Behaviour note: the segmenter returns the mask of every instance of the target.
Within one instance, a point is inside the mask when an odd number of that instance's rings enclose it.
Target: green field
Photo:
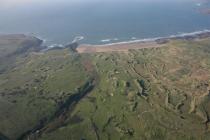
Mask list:
[[[0,53],[0,120],[0,140],[20,140],[24,139],[37,140],[209,140],[210,138],[210,73],[210,38],[196,41],[173,40],[168,43],[163,47],[159,48],[132,50],[125,53],[120,52],[104,53],[78,54],[67,48],[55,50],[50,50],[46,52],[35,52],[33,49],[19,53],[16,53],[9,57]],[[8,43],[6,44],[0,44],[0,50],[4,48],[8,49],[8,54],[15,51],[18,47],[13,44]]]

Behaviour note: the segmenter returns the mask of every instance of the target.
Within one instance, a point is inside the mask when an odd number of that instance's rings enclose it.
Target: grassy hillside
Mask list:
[[[17,54],[13,60],[13,63],[7,63],[7,66],[11,69],[6,69],[0,76],[0,129],[1,135],[10,139],[16,139],[22,136],[26,132],[40,126],[50,120],[55,113],[64,103],[68,98],[70,96],[77,93],[77,89],[84,85],[89,78],[84,69],[81,65],[79,59],[81,58],[78,56],[71,56],[70,51],[66,50],[52,50],[44,54],[32,52]],[[9,48],[14,46],[8,46]],[[20,44],[20,48],[22,47]]]
[[[7,70],[0,74],[0,139],[11,139],[66,140],[116,140],[120,139],[125,140],[169,140],[208,140],[210,136],[210,126],[209,122],[210,106],[210,39],[195,41],[172,41],[161,48],[144,49],[125,52],[81,54],[73,53],[68,48],[60,50],[51,50],[44,53],[27,52],[26,56],[22,57],[18,54],[15,58],[15,66]]]

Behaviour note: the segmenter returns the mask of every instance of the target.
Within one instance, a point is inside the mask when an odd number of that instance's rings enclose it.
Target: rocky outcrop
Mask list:
[[[33,37],[28,37],[28,39],[22,41],[22,44],[21,42],[22,47],[18,49],[12,54],[9,55],[15,55],[27,52],[30,48],[32,51],[36,51],[37,52],[41,50],[42,49],[44,48],[41,46],[43,42],[43,41],[37,38]]]
[[[27,52],[28,50],[35,51],[39,51],[44,48],[43,47],[42,45],[43,41],[42,40],[32,36],[28,36],[21,34],[12,34],[8,35],[0,35],[0,50],[2,50],[0,53],[0,57],[2,58],[5,57],[9,57],[15,55],[19,55],[19,54]],[[6,51],[2,51],[4,50],[8,50]]]
[[[65,48],[69,48],[71,50],[69,51],[76,52],[78,51],[76,50],[79,45],[77,42],[73,42],[73,43],[66,45]]]
[[[53,45],[53,47],[47,49],[44,51],[48,50],[46,51],[53,50],[59,50],[67,48],[71,51],[70,52],[74,53],[77,52],[77,47],[80,45],[76,42],[72,42],[74,43],[71,43],[67,45],[64,46],[60,45]]]

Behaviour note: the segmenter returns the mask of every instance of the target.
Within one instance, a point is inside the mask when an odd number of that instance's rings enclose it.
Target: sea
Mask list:
[[[2,0],[0,0],[0,34],[22,34],[33,35],[45,40],[45,44],[52,45],[56,44],[61,45],[67,44],[76,41],[83,44],[107,44],[112,43],[154,38],[198,32],[199,31],[210,30],[210,14],[202,12],[207,9],[210,9],[210,5],[208,0],[8,0],[9,2]]]

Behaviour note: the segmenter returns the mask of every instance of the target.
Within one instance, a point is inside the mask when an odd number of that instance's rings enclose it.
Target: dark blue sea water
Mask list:
[[[79,1],[71,0],[54,0],[37,0],[37,2],[25,2],[22,0],[18,0],[23,2],[9,3],[5,4],[0,0],[0,33],[19,33],[32,34],[40,37],[46,39],[48,44],[58,43],[65,44],[72,41],[77,36],[83,36],[84,38],[80,43],[97,44],[126,41],[137,39],[150,38],[197,31],[206,29],[210,29],[210,15],[200,13],[201,9],[210,7],[208,3],[203,3],[198,0],[77,0]]]

